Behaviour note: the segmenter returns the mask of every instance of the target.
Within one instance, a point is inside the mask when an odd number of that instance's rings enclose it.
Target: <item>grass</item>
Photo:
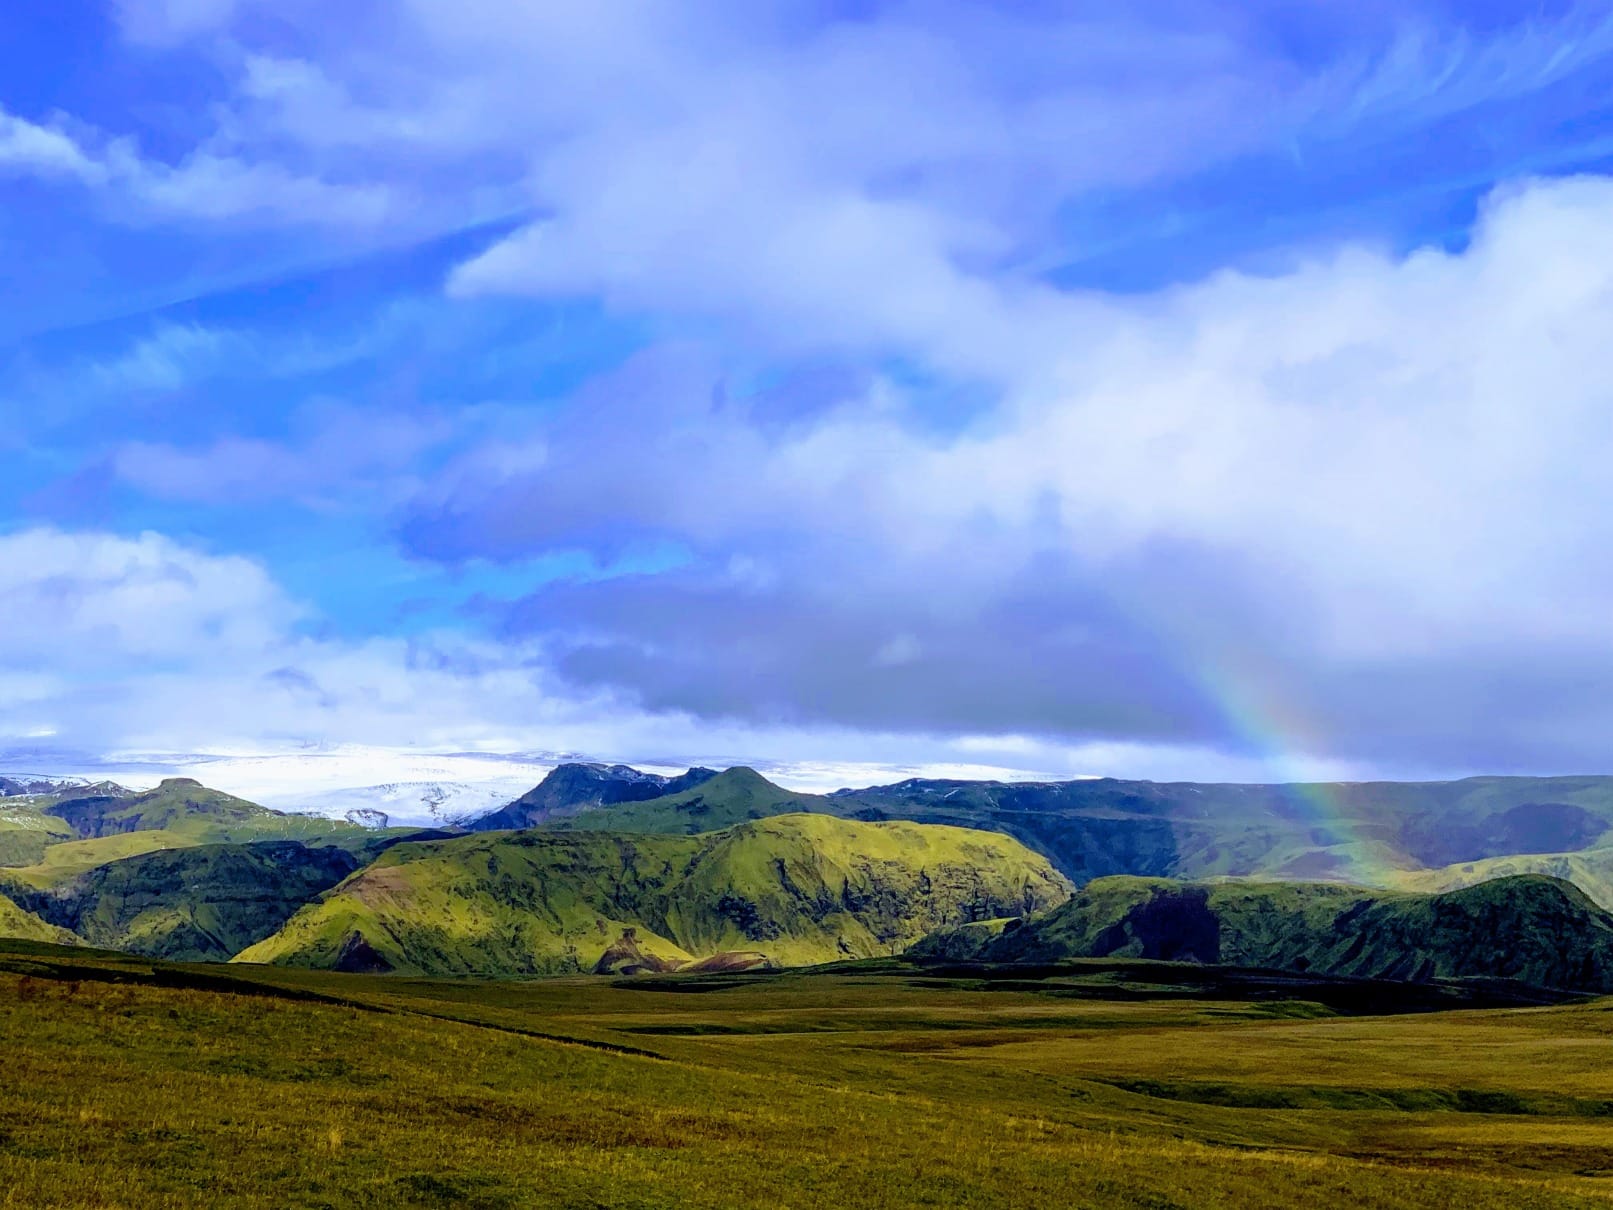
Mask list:
[[[1420,891],[1440,891],[1466,887],[1500,877],[1522,874],[1544,874],[1573,882],[1600,906],[1613,911],[1613,848],[1601,847],[1578,852],[1510,855],[1454,864],[1436,869],[1396,871],[1386,880],[1400,889]]]
[[[44,889],[59,885],[80,874],[107,863],[162,850],[194,846],[200,843],[186,835],[166,829],[153,829],[57,843],[44,850],[38,862],[31,865],[0,870],[0,881],[10,879],[33,888]]]
[[[1604,1002],[1540,1009],[1338,1019],[1306,1004],[1082,999],[1025,986],[919,976],[892,963],[765,976],[485,983],[368,977],[251,967],[185,967],[9,942],[0,945],[0,1205],[80,1207],[301,1206],[913,1206],[1270,1207],[1295,1205],[1521,1207],[1608,1206],[1613,1194],[1613,1090],[1606,1081],[1613,1017]]]
[[[50,845],[74,838],[74,831],[63,821],[43,814],[37,807],[38,800],[31,796],[0,798],[0,867],[34,864],[39,861]]]

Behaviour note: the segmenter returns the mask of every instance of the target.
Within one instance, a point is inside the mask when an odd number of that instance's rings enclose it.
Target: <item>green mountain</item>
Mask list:
[[[1550,988],[1600,992],[1613,991],[1613,917],[1567,881],[1524,874],[1437,894],[1386,892],[1332,884],[1226,882],[1201,884],[1128,877],[1099,878],[1051,913],[1002,925],[946,930],[921,941],[909,953],[919,959],[1045,964],[1076,958],[1126,957],[1256,967],[1320,974],[1407,980],[1499,978]]]
[[[0,797],[0,867],[33,865],[39,862],[52,845],[72,840],[76,834],[70,826],[60,819],[45,814],[33,798],[17,797]]]
[[[825,797],[788,791],[768,781],[750,767],[738,766],[702,779],[693,786],[648,800],[586,808],[569,815],[551,819],[546,826],[555,829],[691,834],[712,831],[755,820],[781,815],[807,812],[840,815],[850,814]]]
[[[472,835],[367,829],[347,822],[284,814],[180,778],[139,794],[114,785],[70,786],[14,779],[0,796],[0,924],[155,956],[441,973],[521,974],[793,965],[893,953],[916,941],[930,958],[1024,961],[1115,953],[1411,980],[1490,974],[1549,986],[1602,987],[1604,908],[1613,904],[1613,778],[1476,778],[1453,782],[1262,786],[1086,781],[1019,784],[920,780],[823,796],[787,791],[746,767],[666,778],[619,766],[561,765],[524,797],[478,822]],[[1059,912],[1022,920],[1064,901],[1067,884],[1057,871],[1087,886]],[[1567,897],[1558,878],[1589,893]]]
[[[510,804],[472,822],[469,826],[474,831],[501,830],[531,827],[590,808],[645,801],[688,790],[718,775],[713,769],[693,768],[674,778],[641,772],[628,766],[568,763],[554,768],[538,786]]]
[[[1488,858],[1479,861],[1458,863],[1433,869],[1398,871],[1385,880],[1396,889],[1423,891],[1439,891],[1463,888],[1498,878],[1521,874],[1541,874],[1571,882],[1602,908],[1613,910],[1613,847],[1598,847],[1578,852],[1560,853],[1531,853]]]
[[[68,930],[93,945],[179,961],[223,961],[274,932],[298,909],[363,865],[370,855],[334,845],[313,846],[293,841],[275,841],[238,845],[205,845],[161,850],[103,864],[42,890],[10,885],[16,902],[52,925]],[[390,842],[383,838],[371,838],[375,852]]]
[[[45,795],[0,798],[0,884],[49,888],[107,863],[156,851],[206,844],[285,840],[363,848],[379,836],[395,837],[417,834],[411,829],[372,830],[346,821],[283,813],[200,785],[192,779],[172,778],[148,792],[137,793],[106,783]]]
[[[241,952],[238,960],[343,969],[445,974],[522,975],[678,964],[730,954],[787,966],[895,953],[936,928],[968,921],[1039,911],[1064,901],[1067,885],[1045,860],[1007,837],[973,830],[856,822],[811,815],[778,816],[700,835],[633,835],[539,830],[477,834],[440,841],[398,844],[296,915],[275,935]]]
[[[1363,782],[1272,785],[1140,782],[1101,778],[1057,783],[999,783],[914,779],[891,786],[839,792],[829,797],[842,806],[856,804],[860,818],[906,818],[929,822],[962,823],[1004,831],[1047,855],[1077,882],[1113,874],[1192,878],[1266,876],[1283,879],[1383,882],[1396,873],[1526,853],[1562,853],[1594,847],[1613,830],[1613,777],[1545,778],[1485,777],[1426,783]]]
[[[204,786],[190,778],[168,778],[152,791],[124,796],[100,794],[65,798],[44,808],[43,814],[65,822],[79,839],[97,839],[134,832],[160,830],[200,842],[245,842],[254,839],[306,839],[353,835],[364,831],[355,824],[316,817],[286,814]]]
[[[682,795],[583,810],[562,826],[657,832],[699,829],[775,812],[812,811],[865,820],[898,819],[1002,831],[1044,855],[1077,883],[1113,874],[1195,879],[1237,877],[1351,882],[1420,890],[1449,889],[1502,873],[1546,872],[1568,877],[1608,907],[1613,902],[1613,777],[1479,777],[1446,782],[1261,785],[1145,782],[1095,778],[1046,784],[913,779],[895,785],[817,795],[793,793],[767,783],[750,769],[731,770]]]
[[[1563,856],[1613,844],[1613,777],[1480,777],[1447,782],[1260,785],[1143,782],[1098,778],[1064,782],[1014,783],[913,779],[892,785],[818,795],[786,791],[744,767],[713,776],[699,769],[700,784],[650,798],[647,776],[625,767],[564,766],[528,795],[473,827],[521,826],[659,833],[692,833],[774,814],[806,811],[862,820],[898,819],[1003,832],[1044,855],[1076,883],[1115,874],[1185,878],[1265,877],[1279,880],[1336,881],[1415,889],[1455,887],[1464,877],[1454,872],[1433,881],[1417,877],[1424,872],[1526,855]],[[1561,871],[1613,907],[1613,879],[1579,863],[1518,865],[1516,871]]]

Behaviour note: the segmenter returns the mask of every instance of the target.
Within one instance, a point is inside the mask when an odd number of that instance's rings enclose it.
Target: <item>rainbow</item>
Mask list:
[[[1218,658],[1202,656],[1188,663],[1189,678],[1201,706],[1277,775],[1278,799],[1290,825],[1313,836],[1316,847],[1326,850],[1339,861],[1335,876],[1369,885],[1392,885],[1394,872],[1404,867],[1382,843],[1364,834],[1358,804],[1352,803],[1345,787],[1353,783],[1310,780],[1301,764],[1303,754],[1322,750],[1321,733],[1300,705],[1282,691],[1276,678],[1254,660],[1223,650]]]

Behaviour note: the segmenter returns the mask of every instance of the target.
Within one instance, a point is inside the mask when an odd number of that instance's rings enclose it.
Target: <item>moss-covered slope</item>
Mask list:
[[[167,849],[113,861],[44,889],[25,891],[13,884],[12,891],[21,904],[53,924],[70,930],[94,945],[179,961],[222,961],[274,932],[297,910],[359,868],[369,857],[337,846],[277,841],[238,845],[207,845]],[[386,842],[378,837],[371,843],[377,852]]]
[[[279,812],[207,787],[187,778],[167,779],[151,791],[135,793],[107,783],[52,795],[0,799],[0,887],[57,888],[90,870],[147,853],[210,844],[240,844],[277,840],[340,846],[362,854],[378,839],[418,834],[418,829],[367,829],[353,823]]]
[[[1381,892],[1339,885],[1228,882],[1201,884],[1123,877],[1096,880],[1059,908],[1039,918],[1016,922],[997,933],[944,931],[922,941],[910,951],[915,957],[1037,963],[1076,958],[1130,957],[1264,967],[1325,974],[1399,979],[1506,978],[1543,987],[1613,992],[1613,917],[1568,882],[1526,874],[1439,894]]]
[[[533,974],[591,970],[629,928],[640,952],[673,963],[741,950],[787,965],[896,953],[935,927],[1038,911],[1063,902],[1067,885],[1045,860],[1007,837],[965,829],[866,823],[803,815],[775,817],[697,836],[535,831],[481,834],[428,843],[401,843],[295,916],[278,933],[238,955],[241,960],[322,967],[452,974]]]
[[[80,939],[66,930],[53,925],[23,909],[4,895],[0,895],[0,937],[61,944],[78,944]]]
[[[361,826],[317,817],[283,813],[204,786],[189,778],[169,778],[151,791],[127,796],[94,795],[63,799],[45,808],[44,814],[61,820],[81,839],[94,839],[142,831],[160,830],[199,843],[236,843],[273,839],[300,840],[364,834]]]
[[[33,799],[19,798],[0,798],[0,868],[32,865],[40,862],[50,846],[74,839],[76,832],[62,820],[46,815]]]

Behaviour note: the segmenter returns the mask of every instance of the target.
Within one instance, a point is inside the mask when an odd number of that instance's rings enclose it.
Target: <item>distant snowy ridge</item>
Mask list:
[[[148,790],[167,777],[192,777],[205,785],[278,810],[383,826],[372,812],[384,813],[390,826],[459,826],[512,803],[535,788],[559,764],[586,765],[601,777],[637,780],[676,776],[699,764],[717,769],[748,763],[775,783],[796,792],[830,792],[843,787],[885,784],[912,777],[1021,781],[1056,780],[1048,774],[973,764],[894,765],[865,763],[756,761],[729,754],[707,754],[671,763],[664,757],[620,765],[570,753],[434,753],[356,746],[344,746],[275,753],[122,753],[105,755],[0,751],[0,798],[113,782],[134,791]]]
[[[92,783],[88,777],[33,774],[16,774],[12,775],[0,775],[0,797],[12,797],[16,796],[53,793],[66,789],[89,787]]]
[[[454,782],[398,782],[379,785],[347,787],[311,793],[283,791],[259,800],[270,807],[381,826],[365,818],[353,819],[356,814],[379,813],[391,824],[458,825],[496,809],[530,789],[528,782],[508,780],[481,784]]]

